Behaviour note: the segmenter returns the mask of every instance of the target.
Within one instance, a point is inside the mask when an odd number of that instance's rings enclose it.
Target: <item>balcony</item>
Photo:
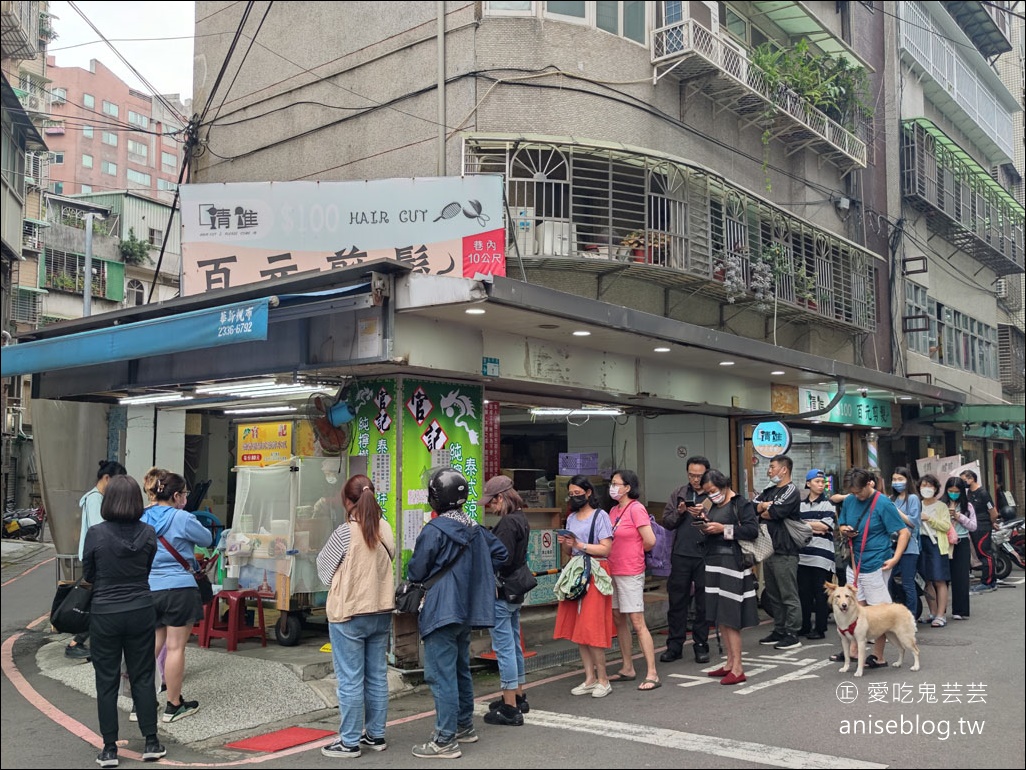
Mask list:
[[[984,57],[993,57],[1012,50],[1011,35],[1011,8],[1003,7],[1009,5],[992,2],[977,2],[958,0],[952,2],[945,2],[944,6]]]
[[[998,330],[999,370],[1003,389],[1008,393],[1018,394],[1026,391],[1026,338],[1022,330],[1013,325],[999,323]]]
[[[1008,163],[1014,160],[1012,115],[1020,109],[1015,97],[1003,84],[955,22],[938,3],[925,4],[916,0],[895,4],[900,19],[898,43],[902,59],[920,77],[926,97],[995,163]]]
[[[26,251],[40,252],[43,248],[42,228],[46,227],[46,223],[42,223],[34,220],[26,219],[23,220],[22,237],[22,245],[23,253]]]
[[[4,0],[0,6],[0,43],[3,49],[4,58],[23,60],[34,59],[39,51],[39,0]]]
[[[715,102],[771,134],[794,151],[810,148],[844,171],[867,166],[867,148],[864,142],[791,89],[771,86],[763,72],[749,61],[746,50],[734,41],[716,36],[694,19],[686,19],[653,31],[652,63],[657,72],[657,79],[671,72],[684,84],[693,84]]]
[[[974,160],[930,121],[921,118],[904,122],[902,141],[902,188],[905,199],[910,205],[925,214],[930,228],[1000,276],[1024,272],[1024,208]]]
[[[868,251],[797,216],[695,164],[619,145],[497,134],[476,134],[465,139],[463,173],[501,173],[505,178],[509,214],[507,264],[609,275],[624,274],[662,286],[684,289],[727,305],[797,322],[821,325],[848,332],[876,329],[876,258]]]

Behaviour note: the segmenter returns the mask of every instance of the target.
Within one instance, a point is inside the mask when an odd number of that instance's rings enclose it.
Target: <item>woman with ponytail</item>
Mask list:
[[[351,476],[341,491],[347,520],[334,531],[317,556],[318,575],[323,583],[330,586],[326,606],[340,714],[339,735],[333,743],[321,749],[323,755],[331,757],[360,757],[363,748],[379,752],[387,748],[384,734],[387,715],[388,692],[386,655],[394,603],[393,561],[395,552],[394,534],[377,501],[372,483],[366,475]]]

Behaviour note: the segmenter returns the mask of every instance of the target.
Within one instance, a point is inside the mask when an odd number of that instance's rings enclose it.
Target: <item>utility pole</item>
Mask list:
[[[103,215],[87,211],[84,216],[85,226],[84,288],[83,295],[83,317],[89,317],[91,313],[92,275],[92,267],[93,223],[94,219],[100,221],[106,219]]]

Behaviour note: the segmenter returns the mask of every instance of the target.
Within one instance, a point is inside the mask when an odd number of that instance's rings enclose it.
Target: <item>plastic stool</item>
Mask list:
[[[250,638],[260,638],[263,647],[267,646],[266,631],[262,599],[255,590],[221,590],[205,608],[205,615],[199,635],[200,647],[209,647],[211,639],[223,638],[227,639],[227,651],[236,651],[240,640]],[[256,601],[255,624],[246,623],[246,602],[249,598]],[[220,621],[221,600],[228,601],[228,619],[226,624]]]

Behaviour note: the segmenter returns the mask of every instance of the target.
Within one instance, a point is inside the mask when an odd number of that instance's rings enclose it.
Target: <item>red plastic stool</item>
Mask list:
[[[255,590],[223,590],[214,596],[214,600],[205,607],[205,615],[199,637],[200,647],[209,647],[210,639],[227,638],[227,651],[236,651],[240,640],[250,638],[260,638],[263,647],[267,646],[266,631],[262,599]],[[254,624],[246,623],[246,602],[249,598],[256,601],[256,615]],[[221,600],[228,601],[228,619],[226,624],[220,621]]]

